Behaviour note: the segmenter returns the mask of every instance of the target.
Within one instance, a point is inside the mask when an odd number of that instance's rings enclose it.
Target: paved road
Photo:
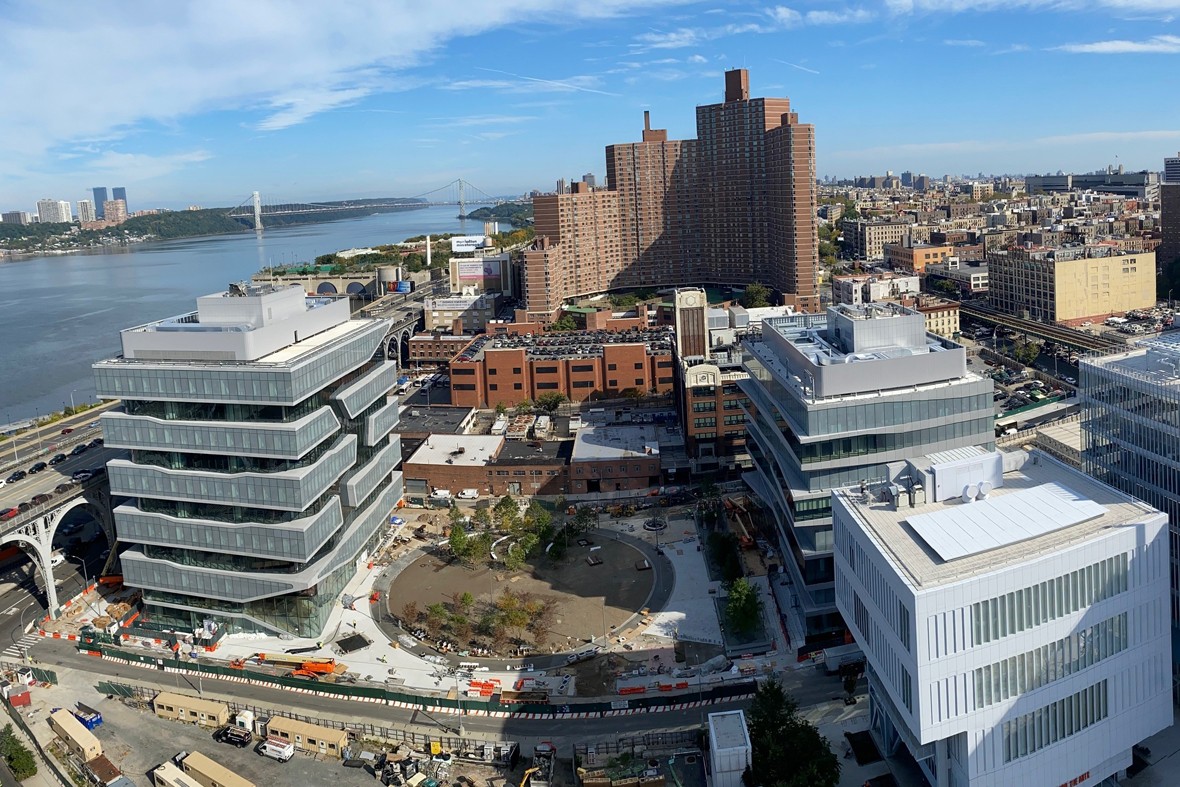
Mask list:
[[[12,465],[24,468],[36,461],[35,456],[51,456],[50,446],[73,438],[80,435],[62,435],[61,430],[67,428],[83,431],[91,422],[95,422],[104,413],[122,405],[116,400],[45,426],[25,432],[0,443],[0,468],[6,468]],[[91,437],[101,435],[97,431]],[[10,470],[2,475],[7,477]]]
[[[108,460],[128,455],[126,451],[101,447],[92,448],[77,456],[70,456],[63,462],[55,466],[48,467],[36,474],[29,475],[24,479],[13,483],[0,486],[0,510],[18,506],[23,502],[30,501],[35,495],[44,493],[53,496],[55,488],[62,483],[70,483],[72,474],[77,470],[105,467]],[[56,451],[31,459],[21,467],[26,470],[36,461],[47,461]],[[99,431],[92,429],[87,432],[91,440],[100,435]]]
[[[206,677],[198,681],[195,676],[181,676],[109,662],[79,653],[68,642],[45,640],[31,649],[33,659],[57,671],[70,670],[87,674],[88,681],[95,682],[107,678],[158,686],[162,689],[192,693],[200,689],[204,696],[274,708],[285,708],[302,713],[347,721],[388,726],[414,727],[420,732],[444,733],[455,729],[459,718],[453,714],[433,714],[425,711],[382,706],[311,694],[299,695],[280,689],[234,683]],[[699,726],[702,714],[700,710],[692,710],[594,719],[586,719],[565,723],[548,720],[503,719],[475,716],[463,716],[463,731],[487,737],[529,741],[555,740],[555,728],[559,726],[570,731],[570,741],[589,738],[614,737],[656,730],[678,729]],[[747,706],[746,701],[709,705],[707,713]]]

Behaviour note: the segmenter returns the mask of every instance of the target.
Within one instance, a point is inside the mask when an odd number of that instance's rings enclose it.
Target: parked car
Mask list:
[[[227,726],[218,732],[215,739],[219,742],[237,746],[239,748],[244,748],[253,742],[253,736],[248,730],[234,726]]]
[[[100,447],[104,445],[104,438],[95,438],[88,443],[88,447],[93,448]]]
[[[42,493],[34,496],[30,501],[35,505],[41,505],[48,502],[52,497],[52,495],[46,493]]]
[[[40,461],[33,464],[28,470],[28,472],[30,475],[39,473],[40,472],[48,467],[47,462]]]
[[[6,479],[6,483],[12,484],[24,479],[27,475],[26,471],[20,470],[16,470]]]
[[[52,457],[49,461],[49,466],[55,466],[67,460],[68,457],[63,453],[59,453]]]
[[[16,507],[0,510],[0,521],[11,519],[15,517],[20,513],[20,509]]]
[[[85,444],[80,444],[76,446],[70,453],[71,456],[76,456],[80,455],[85,452],[89,447]]]
[[[73,488],[74,484],[69,482],[63,482],[65,483],[58,484],[55,488],[55,493],[59,494],[67,491],[72,488]]]

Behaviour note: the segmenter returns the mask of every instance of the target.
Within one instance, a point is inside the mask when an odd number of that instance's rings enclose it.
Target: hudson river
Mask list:
[[[96,400],[90,364],[119,353],[119,330],[195,309],[195,297],[223,290],[229,282],[247,279],[263,267],[309,261],[320,255],[350,248],[397,242],[424,233],[460,232],[483,233],[483,222],[457,220],[458,206],[441,206],[394,213],[377,214],[359,219],[268,229],[256,237],[255,232],[137,244],[97,252],[30,258],[0,263],[0,425],[63,409],[73,396],[75,404]]]

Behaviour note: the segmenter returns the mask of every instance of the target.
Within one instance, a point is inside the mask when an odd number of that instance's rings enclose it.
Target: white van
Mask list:
[[[439,501],[442,500],[448,500],[452,498],[452,493],[447,489],[435,489],[429,496],[431,500]]]
[[[461,500],[474,500],[478,499],[479,495],[478,489],[474,488],[467,488],[462,490],[458,493],[457,498]]]

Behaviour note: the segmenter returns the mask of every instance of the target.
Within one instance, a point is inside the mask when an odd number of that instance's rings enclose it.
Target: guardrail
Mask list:
[[[102,437],[101,429],[97,427],[92,428],[86,425],[77,427],[68,435],[55,435],[64,439],[57,442],[50,442],[47,449],[40,448],[34,453],[29,454],[23,459],[14,459],[5,464],[0,465],[0,474],[8,473],[14,470],[26,467],[46,456],[50,456],[55,453],[67,453],[79,444],[88,443],[96,437]]]
[[[73,484],[70,489],[60,493],[44,493],[51,495],[50,500],[22,511],[14,518],[0,522],[0,536],[7,534],[37,517],[42,515],[81,495],[84,491],[105,476],[96,475],[89,480],[81,482],[69,482]]]

